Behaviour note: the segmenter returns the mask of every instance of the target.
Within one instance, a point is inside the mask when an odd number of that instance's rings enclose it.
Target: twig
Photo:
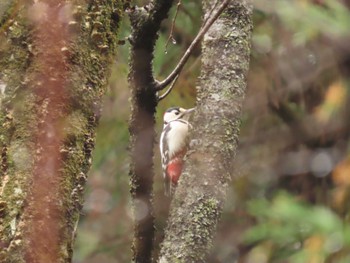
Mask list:
[[[179,74],[196,46],[200,41],[204,35],[205,34],[220,15],[226,7],[230,1],[231,0],[224,0],[220,6],[218,7],[216,12],[213,12],[212,16],[208,19],[206,23],[200,30],[197,35],[188,48],[174,69],[169,75],[167,78],[160,82],[157,81],[155,87],[156,91],[158,91],[162,90],[174,80]]]
[[[178,78],[179,78],[179,73],[174,79],[171,85],[166,92],[161,95],[158,97],[158,101],[160,101],[164,99],[172,90],[175,85]]]
[[[165,53],[167,53],[167,48],[170,41],[171,39],[174,45],[175,43],[176,45],[176,40],[175,40],[173,35],[175,24],[176,19],[178,14],[179,9],[181,5],[181,0],[179,0],[177,4],[177,5],[174,17],[172,21],[171,30],[168,38],[165,45]]]

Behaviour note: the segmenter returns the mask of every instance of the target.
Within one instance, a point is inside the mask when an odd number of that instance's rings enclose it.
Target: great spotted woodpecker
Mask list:
[[[182,172],[183,163],[183,159],[186,153],[188,145],[188,134],[190,126],[188,120],[190,113],[194,111],[194,108],[188,109],[177,107],[172,107],[167,110],[164,114],[163,120],[164,124],[160,139],[160,149],[165,189],[165,195],[169,196],[173,193],[173,189],[176,185]]]

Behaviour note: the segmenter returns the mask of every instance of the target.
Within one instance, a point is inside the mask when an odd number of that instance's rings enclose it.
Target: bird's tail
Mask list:
[[[164,187],[165,195],[167,196],[171,196],[172,193],[171,188],[171,181],[169,177],[167,176],[165,176],[164,181]]]
[[[166,178],[164,182],[165,195],[169,197],[173,196],[176,188],[177,186],[177,184],[175,183],[167,177]]]

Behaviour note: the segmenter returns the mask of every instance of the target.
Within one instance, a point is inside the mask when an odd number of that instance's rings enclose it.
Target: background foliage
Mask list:
[[[255,2],[254,27],[250,74],[248,82],[248,92],[243,113],[240,146],[235,162],[235,174],[212,254],[208,262],[248,262],[252,263],[279,262],[297,263],[350,262],[350,234],[349,215],[350,159],[349,155],[350,117],[349,79],[350,75],[350,32],[348,28],[350,21],[350,2],[337,0],[279,0],[275,1],[264,0]],[[128,163],[128,135],[129,93],[127,85],[128,57],[128,44],[120,47],[111,77],[109,93],[106,97],[98,134],[93,166],[90,174],[85,206],[79,227],[74,262],[104,262],[109,263],[130,262],[131,255],[130,246],[132,230],[129,202]],[[155,55],[155,71],[160,79],[170,72],[197,32],[201,22],[200,0],[183,0],[174,29],[175,44],[172,39],[165,49],[171,26],[171,19],[164,22]],[[200,48],[194,53],[180,77],[172,94],[159,104],[157,130],[160,134],[162,112],[173,104],[191,108],[195,103],[195,87],[200,65]],[[158,154],[155,158],[156,180],[154,184],[157,233],[156,243],[160,242],[167,214],[168,200],[164,199]],[[122,36],[129,36],[128,22],[124,21]],[[170,17],[174,17],[175,6]]]

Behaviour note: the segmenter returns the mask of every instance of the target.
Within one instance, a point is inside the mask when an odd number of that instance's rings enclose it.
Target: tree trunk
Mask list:
[[[131,162],[130,167],[131,193],[134,215],[134,235],[132,247],[133,253],[133,262],[141,263],[148,263],[152,262],[152,253],[155,227],[154,226],[153,203],[153,180],[154,176],[153,163],[153,152],[155,137],[155,114],[158,101],[156,90],[156,82],[153,75],[153,54],[161,23],[168,15],[169,9],[171,8],[173,0],[157,0],[152,2],[152,7],[149,11],[146,7],[136,7],[130,11],[130,17],[132,28],[131,40],[130,61],[129,85],[132,93],[131,102],[131,116],[129,124],[130,138],[130,152]]]
[[[171,205],[170,217],[161,250],[159,262],[204,262],[212,243],[212,239],[224,204],[226,193],[233,169],[232,162],[237,148],[241,108],[245,93],[247,72],[249,67],[250,42],[252,27],[252,8],[248,1],[232,1],[226,10],[205,35],[203,42],[202,68],[200,79],[200,86],[197,90],[197,109],[193,120],[192,145],[187,158],[186,165]],[[204,1],[204,10],[207,17],[216,0]]]
[[[31,262],[70,262],[76,227],[83,202],[83,192],[86,180],[86,175],[91,163],[91,152],[94,146],[95,130],[99,117],[101,97],[106,91],[111,59],[115,54],[117,42],[117,31],[122,11],[123,1],[101,0],[87,2],[76,0],[71,3],[61,0],[36,1],[5,1],[0,19],[0,143],[1,148],[0,173],[0,262],[12,263]]]

